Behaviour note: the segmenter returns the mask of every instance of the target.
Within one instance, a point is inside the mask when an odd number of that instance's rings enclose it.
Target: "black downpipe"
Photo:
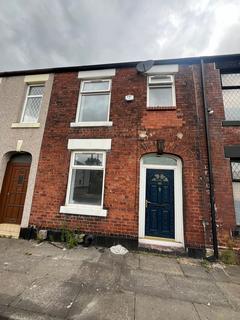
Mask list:
[[[207,148],[208,169],[209,175],[210,194],[211,216],[212,235],[214,254],[214,259],[218,259],[219,255],[218,248],[217,229],[216,222],[215,199],[214,190],[214,183],[212,166],[211,147],[210,139],[209,126],[208,115],[209,117],[208,108],[206,94],[205,80],[204,63],[203,59],[201,59],[201,73],[203,102],[204,104],[205,128],[205,129]]]

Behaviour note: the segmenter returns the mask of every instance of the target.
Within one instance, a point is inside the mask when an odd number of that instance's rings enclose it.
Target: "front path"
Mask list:
[[[240,319],[240,266],[235,266],[223,268],[219,265],[214,267],[204,266],[201,261],[181,258],[164,257],[148,253],[129,253],[124,256],[114,256],[108,249],[91,247],[86,249],[82,247],[70,250],[64,250],[47,243],[38,244],[37,242],[11,239],[0,239],[0,319],[26,319],[45,320],[50,319],[109,320],[154,320],[163,319],[172,320],[195,319],[199,320],[212,319],[216,320],[221,319],[235,320]]]

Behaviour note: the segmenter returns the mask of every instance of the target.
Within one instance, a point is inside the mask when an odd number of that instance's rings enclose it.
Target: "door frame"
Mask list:
[[[166,154],[167,157],[173,158],[177,161],[177,165],[169,165],[143,164],[143,157],[141,158],[140,163],[140,177],[139,200],[139,232],[138,236],[139,243],[165,246],[172,247],[184,247],[184,242],[183,219],[183,207],[182,184],[182,163],[180,158],[172,156]],[[148,237],[145,234],[145,211],[146,189],[146,169],[157,169],[174,170],[174,209],[175,239],[164,238]]]

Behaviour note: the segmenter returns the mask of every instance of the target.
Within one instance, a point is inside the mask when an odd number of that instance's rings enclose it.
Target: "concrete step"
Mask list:
[[[9,237],[18,239],[19,238],[20,230],[20,225],[16,224],[12,224],[2,223],[0,225],[0,237]]]

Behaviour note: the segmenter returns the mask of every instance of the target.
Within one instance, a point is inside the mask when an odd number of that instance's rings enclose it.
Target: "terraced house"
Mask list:
[[[20,228],[27,228],[29,225],[29,220],[38,162],[42,139],[48,108],[53,78],[53,74],[32,74],[28,75],[21,73],[11,73],[0,78],[0,128],[1,132],[0,137],[0,184],[1,188],[0,205],[0,235],[19,237]]]
[[[1,175],[5,177],[2,185],[1,208],[1,218],[4,223],[14,223],[22,226],[21,232],[23,236],[30,227],[52,231],[66,228],[107,238],[127,239],[140,246],[172,250],[185,250],[192,255],[203,255],[206,248],[213,248],[216,257],[219,247],[226,247],[229,240],[234,241],[235,248],[239,248],[240,200],[240,94],[240,55],[221,56],[110,64],[39,70],[39,77],[54,74],[51,96],[45,127],[44,122],[49,99],[52,76],[49,77],[44,88],[44,101],[37,106],[42,113],[41,128],[22,128],[21,122],[27,109],[31,117],[35,114],[35,103],[27,103],[31,97],[31,83],[23,82],[37,72],[28,70],[28,75],[13,72],[2,74],[2,93],[1,104],[7,96],[10,102],[15,93],[7,83],[21,79],[20,95],[27,97],[25,103],[4,103],[0,110],[9,116],[4,122],[4,143],[8,144],[13,133],[15,138],[9,150],[4,149],[2,154],[13,152],[13,158],[2,159]],[[15,178],[5,167],[25,156],[21,151],[29,152],[35,158],[32,182],[24,187],[27,192],[22,219],[19,211],[9,208],[8,195],[16,183],[22,179],[20,174]],[[4,222],[6,215],[15,216],[19,218]],[[40,81],[34,89],[43,93]],[[13,199],[12,208],[19,201],[16,195]],[[22,138],[21,132],[29,133],[28,139]],[[32,134],[38,134],[39,139],[36,144]],[[31,200],[35,175],[36,175],[34,194]],[[25,147],[21,140],[29,143],[29,148]],[[20,198],[23,207],[24,195]],[[18,110],[24,104],[22,113]],[[30,146],[37,148],[36,153]]]

